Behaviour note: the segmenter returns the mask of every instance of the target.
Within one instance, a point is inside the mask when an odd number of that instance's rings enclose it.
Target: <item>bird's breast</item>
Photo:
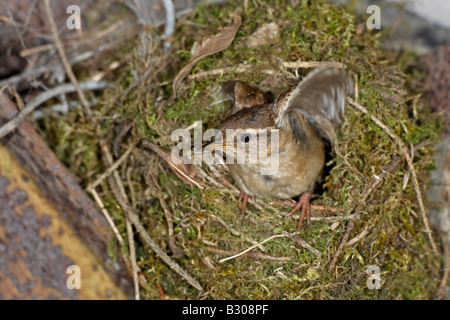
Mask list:
[[[229,170],[235,182],[241,190],[251,196],[266,197],[273,197],[283,199],[291,198],[299,195],[307,191],[311,191],[314,185],[323,169],[325,159],[323,144],[318,144],[313,148],[305,152],[299,145],[291,146],[287,149],[281,149],[277,156],[272,155],[269,159],[259,159],[258,164],[228,164]]]

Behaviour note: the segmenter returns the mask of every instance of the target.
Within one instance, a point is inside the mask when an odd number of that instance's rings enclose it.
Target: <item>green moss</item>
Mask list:
[[[409,145],[438,139],[439,123],[419,104],[415,106],[405,90],[411,79],[400,70],[410,64],[411,56],[400,56],[397,63],[388,64],[384,62],[391,54],[380,49],[379,35],[366,31],[357,35],[355,17],[343,9],[319,1],[303,1],[294,8],[286,5],[284,1],[249,1],[246,12],[239,0],[223,5],[203,5],[187,18],[191,23],[177,24],[176,35],[166,68],[155,74],[151,84],[143,83],[123,98],[122,94],[133,81],[132,72],[140,66],[136,58],[117,71],[115,90],[106,90],[96,112],[103,117],[116,117],[102,120],[99,129],[73,112],[60,121],[44,121],[41,125],[49,143],[58,155],[80,178],[84,186],[104,169],[98,145],[101,138],[111,142],[115,135],[112,127],[124,120],[133,120],[138,137],[150,140],[167,150],[174,146],[169,136],[173,130],[188,127],[198,120],[203,121],[204,129],[217,127],[230,112],[231,102],[216,103],[215,89],[228,80],[235,78],[254,84],[264,82],[269,77],[265,70],[277,70],[268,83],[276,84],[275,93],[292,85],[296,70],[285,70],[280,65],[280,61],[337,61],[345,64],[350,72],[358,76],[359,102],[391,128]],[[345,248],[333,272],[328,271],[330,260],[336,251],[345,231],[345,221],[334,231],[330,231],[330,223],[314,222],[302,230],[299,236],[320,252],[319,256],[295,243],[295,237],[277,238],[264,244],[264,255],[276,257],[291,257],[290,261],[259,260],[248,254],[219,264],[220,259],[243,250],[273,235],[296,230],[297,221],[283,216],[270,209],[260,212],[250,202],[245,219],[240,218],[238,201],[229,190],[209,185],[203,190],[184,184],[155,154],[136,155],[120,169],[124,181],[127,168],[133,172],[132,179],[141,193],[136,202],[136,209],[148,231],[164,250],[169,252],[167,222],[153,185],[148,186],[143,177],[150,171],[171,211],[177,245],[186,253],[176,261],[202,284],[205,291],[199,294],[150,251],[138,245],[139,264],[144,273],[159,282],[169,297],[213,299],[399,299],[432,298],[440,277],[441,261],[432,254],[429,242],[424,233],[416,198],[411,182],[403,189],[404,177],[409,168],[402,162],[366,200],[350,238],[366,230],[370,232],[359,241]],[[367,116],[349,106],[339,133],[338,155],[328,164],[331,170],[324,183],[324,191],[312,203],[344,208],[347,216],[361,199],[372,180],[400,151],[394,141]],[[204,35],[217,33],[219,28],[229,24],[232,12],[242,15],[242,24],[232,44],[228,49],[202,60],[193,68],[191,74],[225,67],[229,72],[196,80],[185,79],[176,100],[164,105],[158,98],[168,99],[172,93],[172,79],[190,58],[190,47]],[[244,41],[262,24],[276,22],[280,28],[279,43],[248,49]],[[415,152],[414,161],[422,185],[426,185],[428,171],[433,168],[432,148],[426,146]],[[105,184],[102,188],[106,206],[112,213],[121,233],[126,231],[123,213]],[[381,268],[382,289],[369,291],[366,284],[369,275],[365,271],[370,264]],[[254,66],[249,72],[236,72],[235,68],[243,64]],[[146,292],[148,298],[159,298],[156,292]],[[313,216],[324,216],[324,212],[312,210]],[[223,221],[238,233],[226,229],[219,220]],[[301,78],[309,70],[299,69],[298,74]],[[286,208],[276,207],[283,212]]]

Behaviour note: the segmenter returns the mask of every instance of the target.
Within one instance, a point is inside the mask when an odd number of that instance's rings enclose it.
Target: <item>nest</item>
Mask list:
[[[408,76],[398,67],[390,54],[381,50],[377,35],[356,24],[354,17],[341,8],[317,1],[317,7],[304,1],[297,5],[277,7],[274,1],[250,1],[246,7],[234,2],[222,5],[201,6],[177,22],[169,52],[164,50],[155,30],[147,29],[140,34],[131,52],[110,55],[106,63],[118,62],[120,66],[109,75],[114,87],[106,89],[92,109],[96,123],[80,110],[71,112],[57,121],[49,117],[40,120],[39,125],[48,142],[60,159],[76,173],[82,186],[91,191],[96,178],[114,163],[119,162],[114,174],[97,182],[95,191],[114,223],[119,241],[110,243],[110,254],[116,256],[134,249],[142,296],[148,299],[169,298],[192,299],[338,299],[395,298],[405,299],[432,298],[439,284],[441,261],[436,255],[423,216],[424,210],[418,195],[427,186],[428,172],[433,168],[432,143],[437,137],[440,128],[415,93],[408,92],[405,83]],[[345,65],[357,82],[355,102],[347,108],[336,148],[336,154],[327,164],[327,174],[320,193],[313,198],[312,223],[297,233],[297,219],[284,217],[292,205],[261,199],[248,205],[246,218],[239,219],[238,191],[226,171],[199,165],[195,167],[198,185],[186,183],[161,156],[178,142],[171,141],[171,133],[178,128],[193,128],[194,121],[202,121],[203,129],[214,128],[231,113],[231,101],[218,100],[217,89],[228,80],[237,79],[277,93],[297,83],[311,68],[321,62],[333,62]],[[231,24],[233,13],[242,16],[242,23],[231,45],[226,49],[199,61],[178,89],[177,99],[171,100],[173,78],[189,60],[194,42],[218,33],[220,28]],[[130,237],[125,215],[133,213],[149,236],[177,267],[171,266],[156,253],[139,230]],[[381,289],[370,289],[368,285],[373,267],[380,269]],[[200,291],[182,275],[180,269],[202,286]],[[142,140],[148,141],[160,150],[159,154],[144,146]],[[85,62],[84,71],[96,67]],[[260,34],[270,34],[270,41]],[[264,23],[265,32],[259,31]]]

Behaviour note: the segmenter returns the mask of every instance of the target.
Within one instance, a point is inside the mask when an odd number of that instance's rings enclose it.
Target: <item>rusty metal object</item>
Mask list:
[[[125,298],[133,293],[131,278],[122,260],[114,261],[107,255],[107,244],[112,238],[107,222],[78,184],[72,173],[60,162],[49,148],[31,123],[25,121],[13,132],[1,140],[0,155],[0,298],[40,298]],[[81,290],[67,290],[65,269],[73,263],[80,266],[85,285]],[[16,115],[18,110],[5,94],[0,94],[0,125]]]

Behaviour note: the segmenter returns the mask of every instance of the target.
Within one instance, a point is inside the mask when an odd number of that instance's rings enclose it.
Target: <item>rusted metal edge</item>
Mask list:
[[[44,195],[52,201],[80,238],[84,240],[94,253],[103,263],[104,268],[108,271],[113,279],[126,294],[131,297],[134,291],[131,277],[124,262],[120,256],[114,262],[107,252],[107,243],[113,239],[106,220],[77,182],[74,175],[60,162],[31,123],[26,121],[15,130],[0,140],[8,148],[18,161],[33,177],[34,181]],[[18,114],[18,109],[16,105],[3,92],[0,96],[0,126]]]

